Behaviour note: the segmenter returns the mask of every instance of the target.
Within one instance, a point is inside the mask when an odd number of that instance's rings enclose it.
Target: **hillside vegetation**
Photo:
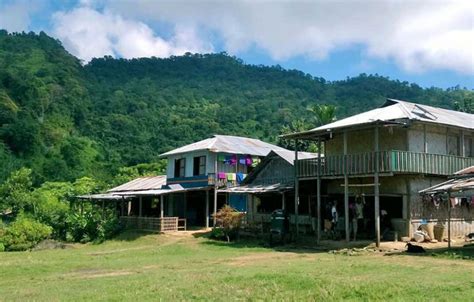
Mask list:
[[[312,116],[307,107],[316,104],[330,104],[336,106],[338,118],[379,106],[388,97],[401,99],[453,109],[455,102],[463,104],[465,99],[472,99],[473,92],[457,88],[445,90],[437,88],[424,89],[417,85],[390,79],[376,75],[362,75],[341,81],[330,82],[295,70],[285,70],[278,66],[274,67],[247,65],[237,58],[224,54],[192,54],[164,59],[146,58],[127,60],[108,57],[93,60],[85,65],[65,50],[60,42],[43,33],[9,34],[5,31],[0,32],[0,184],[13,171],[24,166],[32,168],[34,184],[39,184],[45,181],[70,181],[86,176],[106,180],[117,173],[120,167],[157,162],[159,154],[172,148],[220,133],[255,137],[275,143],[282,129],[297,120],[304,120],[303,127],[312,127]]]

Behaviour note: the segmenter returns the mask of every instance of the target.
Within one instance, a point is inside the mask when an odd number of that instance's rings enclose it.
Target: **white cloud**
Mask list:
[[[413,72],[421,72],[434,69],[447,69],[469,74],[474,73],[474,3],[468,0],[452,1],[332,1],[217,1],[150,1],[146,0],[122,1],[101,0],[100,3],[113,13],[129,18],[173,24],[186,24],[186,28],[192,32],[194,37],[203,30],[215,32],[223,40],[226,50],[234,54],[238,54],[254,46],[267,51],[275,60],[283,60],[296,56],[305,56],[317,60],[324,59],[331,51],[355,45],[364,46],[367,58],[373,57],[393,60],[404,69]]]
[[[38,9],[38,5],[37,1],[29,2],[25,0],[21,0],[16,2],[8,2],[0,3],[0,29],[5,29],[11,32],[15,32],[28,31],[31,20],[30,19],[30,15]]]
[[[107,55],[129,58],[154,56],[159,57],[168,57],[172,55],[181,55],[187,52],[212,52],[212,45],[208,43],[203,43],[193,28],[175,25],[174,36],[167,40],[156,35],[150,27],[142,22],[124,18],[108,11],[100,12],[89,7],[86,1],[84,5],[67,12],[56,12],[53,17],[53,34],[60,39],[68,50],[75,55],[87,62],[94,57],[100,57]]]

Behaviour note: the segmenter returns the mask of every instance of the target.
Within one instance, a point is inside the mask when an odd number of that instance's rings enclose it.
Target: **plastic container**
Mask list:
[[[433,229],[434,237],[438,242],[442,242],[444,237],[445,226],[442,224],[436,224]]]

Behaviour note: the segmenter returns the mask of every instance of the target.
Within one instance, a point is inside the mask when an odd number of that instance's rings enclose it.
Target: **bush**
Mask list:
[[[1,239],[4,246],[5,250],[12,251],[20,251],[29,249],[35,246],[39,242],[49,237],[52,232],[52,228],[33,219],[20,215],[13,223],[6,228],[4,230],[3,238]]]
[[[94,211],[82,213],[71,212],[67,219],[67,240],[69,241],[85,243],[90,241],[101,242],[117,234],[122,228],[117,217],[112,213],[103,217],[100,212]]]
[[[227,205],[223,206],[216,214],[216,225],[211,234],[212,237],[219,239],[226,238],[229,243],[231,239],[233,239],[237,237],[240,229],[241,223],[244,213],[239,212],[233,208]]]

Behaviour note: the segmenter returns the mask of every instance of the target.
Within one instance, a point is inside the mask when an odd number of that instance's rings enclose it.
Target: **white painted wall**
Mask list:
[[[167,178],[174,178],[175,173],[174,169],[175,165],[175,160],[183,158],[186,160],[185,169],[185,177],[189,177],[193,176],[193,171],[194,157],[206,156],[206,174],[211,173],[214,169],[214,155],[208,151],[202,150],[204,151],[198,151],[186,153],[184,154],[172,155],[167,158],[168,161],[167,166]]]
[[[204,150],[200,151],[191,152],[183,154],[176,155],[172,155],[167,158],[167,178],[174,178],[174,172],[175,160],[179,159],[184,158],[186,159],[185,172],[185,177],[193,177],[193,171],[194,157],[202,156],[206,156],[206,169],[205,174],[214,173],[215,163],[216,158],[217,154],[209,151]],[[220,162],[218,165],[218,172],[236,172],[236,167],[225,164]],[[247,173],[247,167],[239,164],[237,172]],[[222,153],[218,153],[225,156],[233,154]]]

